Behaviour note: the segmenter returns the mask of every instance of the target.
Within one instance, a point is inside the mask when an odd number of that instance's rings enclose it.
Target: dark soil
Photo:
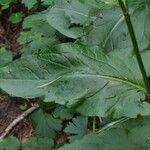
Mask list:
[[[2,47],[12,52],[14,59],[19,57],[21,53],[20,51],[22,47],[17,41],[19,35],[22,30],[22,23],[14,25],[8,19],[11,14],[15,12],[22,12],[27,16],[33,12],[27,10],[22,4],[15,4],[8,9],[3,11],[2,12],[0,8],[0,48]],[[25,100],[20,98],[16,98],[6,95],[8,94],[2,94],[0,91],[0,135],[1,135],[11,122],[15,119],[23,112],[19,107],[20,104],[27,104],[28,108],[32,105],[28,100]],[[9,135],[12,135],[17,137],[23,143],[25,143],[29,138],[33,136],[34,130],[32,127],[31,122],[29,118],[26,118],[13,129]],[[63,144],[68,142],[68,136],[62,131],[58,133],[57,134],[54,140],[55,142],[55,146],[57,147],[63,145]],[[68,123],[68,121],[64,122],[64,126],[65,128]]]
[[[20,55],[20,50],[22,47],[17,41],[18,38],[21,31],[22,31],[21,24],[22,23],[15,25],[8,21],[9,16],[13,13],[16,12],[22,12],[26,15],[28,15],[29,12],[28,11],[23,5],[19,4],[11,6],[9,9],[3,11],[2,12],[0,8],[0,48],[2,47],[6,49],[11,51],[13,55],[13,57],[18,57],[16,56]],[[1,135],[10,123],[19,116],[22,112],[20,108],[19,107],[20,103],[27,103],[29,106],[28,101],[18,98],[13,98],[5,94],[0,94],[0,135]],[[24,143],[28,138],[32,136],[34,131],[31,125],[31,123],[29,119],[27,118],[19,124],[11,131],[10,135],[13,135],[17,137]]]
[[[14,57],[15,57],[20,54],[20,50],[22,47],[17,41],[18,38],[21,31],[22,31],[21,24],[20,22],[20,24],[16,24],[16,25],[11,23],[8,19],[11,14],[17,12],[23,12],[25,15],[26,17],[29,13],[29,12],[23,5],[19,4],[14,4],[16,5],[12,5],[10,8],[3,11],[0,11],[0,47],[4,47],[10,50],[11,51],[12,51]]]
[[[19,106],[21,102],[24,103],[25,101],[26,100],[13,98],[5,94],[1,94],[0,97],[0,134],[2,134],[9,124],[21,114],[22,112],[19,107]],[[11,131],[10,135],[12,135],[16,136],[23,142],[25,142],[28,138],[32,136],[33,132],[34,131],[32,127],[29,119],[28,118],[26,119],[20,123]]]

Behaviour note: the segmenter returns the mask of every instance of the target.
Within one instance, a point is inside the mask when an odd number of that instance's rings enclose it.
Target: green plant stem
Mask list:
[[[150,86],[148,78],[145,67],[144,68],[144,64],[142,60],[142,59],[138,45],[137,41],[133,27],[130,17],[129,13],[128,8],[123,1],[124,0],[118,0],[120,6],[123,12],[128,28],[131,38],[134,50],[134,52],[136,56],[140,70],[142,74],[145,86],[147,93],[148,97],[150,94]]]

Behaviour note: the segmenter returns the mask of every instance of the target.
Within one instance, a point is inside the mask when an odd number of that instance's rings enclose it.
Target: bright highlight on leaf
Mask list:
[[[16,24],[22,21],[24,14],[20,12],[15,13],[11,14],[10,18],[9,16],[9,21],[10,21],[14,24]]]

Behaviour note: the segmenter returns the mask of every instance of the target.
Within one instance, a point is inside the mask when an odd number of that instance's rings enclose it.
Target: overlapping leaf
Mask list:
[[[84,31],[83,26],[89,23],[89,21],[94,19],[96,18],[88,15],[90,10],[87,6],[81,3],[77,0],[69,1],[65,0],[61,0],[61,1],[58,0],[54,3],[56,3],[55,7],[53,7],[50,11],[47,16],[47,19],[51,26],[55,28],[57,30],[64,35],[69,37],[72,38],[76,39],[82,36]]]
[[[91,43],[89,44],[91,45],[100,45],[108,50],[112,50],[118,48],[118,49],[132,47],[132,45],[129,33],[122,13],[120,9],[121,8],[111,8],[110,10],[106,9],[102,11],[101,12],[101,17],[98,17],[94,22],[92,27],[93,28],[89,30],[87,35],[84,38],[85,44]],[[130,15],[131,13],[131,17],[136,35],[140,48],[143,49],[147,47],[149,43],[148,38],[145,31],[149,18],[148,20],[148,16],[150,13],[149,8],[147,11],[147,7],[150,7],[146,5],[145,7],[140,7],[136,9],[131,10]],[[139,21],[140,19],[140,23]]]
[[[61,123],[63,123],[59,120],[54,118],[50,115],[46,113],[45,113],[41,110],[34,112],[31,117],[33,124],[36,129],[35,133],[37,137],[42,138],[54,138],[56,134],[56,130],[57,131],[61,130],[61,126],[62,128]]]
[[[30,10],[37,2],[37,0],[29,0],[31,1],[22,0],[22,3],[26,5],[25,6],[29,8]]]
[[[53,146],[53,140],[52,140],[48,138],[40,138],[32,137],[34,138],[30,138],[24,145],[23,143],[22,150],[51,150]]]
[[[83,136],[87,134],[87,128],[88,118],[86,117],[76,117],[78,118],[74,118],[71,124],[71,121],[70,124],[65,128],[65,132],[69,134],[67,135],[70,135],[69,140],[70,138],[70,142],[72,142],[78,139],[78,140],[83,138]]]
[[[73,111],[72,113],[70,109],[69,111],[69,109],[65,107],[60,105],[61,106],[57,106],[53,113],[53,115],[55,118],[59,118],[63,120],[66,119],[68,120],[73,118],[74,114]]]
[[[81,140],[80,141],[76,141],[73,143],[65,146],[61,148],[58,149],[61,150],[79,150],[77,149],[84,150],[90,149],[95,150],[149,150],[150,148],[150,125],[149,118],[144,118],[146,119],[141,119],[133,120],[128,121],[119,127],[112,128],[108,130],[105,130],[99,133],[95,134],[90,134],[86,136]],[[142,134],[142,138],[141,136]]]
[[[46,19],[46,15],[45,12],[43,12],[33,15],[30,16],[26,18],[25,19],[23,23],[23,27],[24,31],[22,31],[19,38],[18,37],[18,42],[21,44],[27,45],[28,52],[42,50],[42,49],[46,49],[51,46],[59,43],[59,39],[56,36],[56,30],[51,27],[48,23]]]
[[[117,6],[112,7],[111,1],[104,1],[100,0],[98,1],[92,0],[91,2],[82,0],[72,0],[68,2],[67,0],[63,0],[63,1],[56,3],[54,7],[48,12],[47,19],[50,25],[60,32],[66,36],[77,39],[77,38],[81,38],[83,43],[87,45],[98,45],[107,49],[107,50],[111,50],[119,48],[127,48],[132,47],[132,45],[129,34],[124,17],[120,8]],[[149,44],[150,31],[146,29],[149,23],[150,8],[150,4],[148,0],[142,1],[137,1],[133,0],[131,1],[127,1],[128,6],[129,4],[131,18],[139,45],[141,49],[145,49]],[[103,3],[103,7],[99,4]]]
[[[0,48],[0,67],[6,66],[8,64],[12,61],[12,56],[11,52],[6,50],[5,48]]]
[[[118,51],[107,54],[107,55],[97,48],[90,49],[86,47],[72,44],[63,44],[49,50],[34,54],[25,54],[22,58],[7,66],[0,69],[0,88],[12,95],[27,98],[32,98],[42,96],[44,96],[46,102],[53,102],[67,106],[76,109],[81,113],[88,116],[100,116],[104,117],[108,116],[115,117],[119,117],[123,116],[134,117],[138,115],[150,115],[150,104],[144,101],[146,92],[140,71],[139,70],[135,57],[126,50]],[[148,75],[150,74],[149,61],[150,55],[150,51],[144,51],[142,55]]]

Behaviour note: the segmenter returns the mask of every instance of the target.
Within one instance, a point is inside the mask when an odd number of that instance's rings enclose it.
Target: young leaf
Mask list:
[[[24,54],[21,59],[16,61],[5,67],[0,69],[0,88],[1,88],[8,93],[17,96],[27,98],[32,98],[42,96],[44,96],[46,102],[53,102],[67,106],[75,109],[81,113],[88,116],[92,116],[111,117],[118,118],[122,116],[125,116],[133,118],[140,114],[141,115],[150,115],[150,104],[144,101],[146,92],[140,71],[135,57],[132,53],[132,51],[126,50],[111,52],[107,54],[103,53],[101,49],[94,48],[90,49],[90,48],[73,44],[61,44],[54,48],[33,54]],[[143,61],[149,76],[150,74],[150,70],[149,66],[150,62],[150,51],[146,51],[142,53]]]
[[[0,48],[0,67],[2,67],[8,65],[8,62],[9,64],[12,60],[12,55],[10,51],[8,51],[4,48]]]
[[[0,150],[20,150],[20,147],[21,145],[18,139],[14,137],[11,136],[5,139],[1,142],[0,143]]]
[[[87,134],[87,128],[88,118],[86,117],[76,117],[78,118],[74,118],[72,122],[73,123],[71,123],[65,128],[65,132],[71,135],[70,136],[70,138],[69,136],[70,142],[72,142],[78,139],[78,140],[83,138],[83,136]]]
[[[13,1],[11,0],[0,0],[0,5],[7,6]]]
[[[56,108],[53,113],[53,115],[55,118],[66,119],[71,119],[73,116],[74,115],[72,111],[71,113],[71,110],[66,108],[63,106],[60,106],[56,107]]]
[[[59,41],[55,34],[56,32],[56,30],[55,30],[50,26],[46,20],[46,17],[44,12],[39,13],[34,15],[32,15],[26,18],[25,19],[23,23],[23,27],[24,31],[22,32],[21,33],[19,38],[18,41],[21,44],[27,44],[27,46],[28,52],[41,50],[43,49],[47,49],[52,45],[58,44],[59,42]]]
[[[22,21],[24,14],[21,12],[15,12],[17,13],[12,13],[10,17],[9,16],[9,21],[10,21],[14,24],[16,24]]]
[[[40,138],[54,138],[56,133],[56,131],[57,131],[61,130],[62,124],[61,126],[61,121],[57,119],[55,119],[50,115],[45,113],[41,110],[34,112],[31,117],[33,124],[36,129],[36,136]]]
[[[30,138],[24,145],[23,143],[22,150],[51,150],[53,146],[53,140],[52,140],[48,138],[40,138],[32,137],[34,138]]]
[[[27,0],[22,0],[22,3],[25,4],[26,8],[27,6],[29,10],[30,9],[37,3],[37,0],[29,0],[31,1]]]

